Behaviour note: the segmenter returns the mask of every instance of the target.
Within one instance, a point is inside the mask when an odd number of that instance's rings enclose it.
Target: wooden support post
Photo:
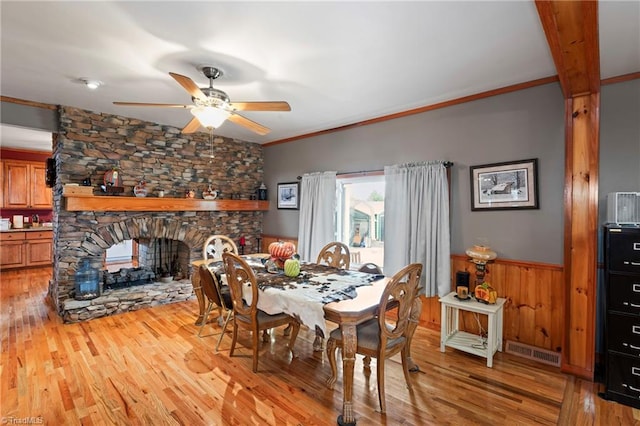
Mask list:
[[[566,150],[565,183],[565,252],[565,326],[564,345],[562,353],[562,370],[593,381],[595,358],[595,318],[597,270],[597,245],[599,118],[599,94],[590,94],[566,100]]]

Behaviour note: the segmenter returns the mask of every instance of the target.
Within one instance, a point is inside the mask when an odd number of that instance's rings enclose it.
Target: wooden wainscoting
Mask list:
[[[504,340],[511,340],[558,352],[562,350],[563,322],[563,266],[549,264],[497,259],[494,263],[488,264],[485,282],[489,282],[498,291],[498,296],[506,298],[504,321]],[[440,328],[440,305],[437,297],[424,298],[422,313],[420,321],[422,325],[436,329]],[[451,283],[455,282],[456,271],[468,271],[471,277],[472,285],[475,278],[475,265],[469,261],[467,255],[451,255]],[[471,313],[463,313],[461,320],[465,330],[478,333],[479,329],[476,317]],[[485,316],[480,316],[480,323],[486,331],[487,324]]]

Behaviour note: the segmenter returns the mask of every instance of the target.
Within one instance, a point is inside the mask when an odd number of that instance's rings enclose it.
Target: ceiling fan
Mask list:
[[[112,102],[116,105],[127,106],[145,106],[156,107],[185,108],[190,110],[195,117],[182,129],[182,133],[194,133],[202,126],[206,128],[211,132],[226,120],[247,128],[260,135],[265,135],[270,132],[270,129],[237,113],[237,111],[291,111],[290,105],[285,101],[239,102],[232,102],[226,93],[213,87],[213,81],[222,75],[222,71],[212,66],[204,66],[201,71],[209,80],[209,88],[200,88],[191,78],[175,73],[169,73],[192,97],[193,105],[125,102]]]

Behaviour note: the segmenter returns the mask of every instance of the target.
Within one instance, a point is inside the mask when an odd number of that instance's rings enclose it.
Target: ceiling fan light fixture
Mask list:
[[[225,120],[229,117],[230,113],[225,110],[209,106],[199,106],[191,109],[191,114],[197,118],[204,127],[209,128],[217,128],[224,123]]]
[[[102,84],[102,82],[95,80],[88,79],[82,78],[84,79],[80,79],[86,86],[88,88],[92,90],[94,90],[101,86]]]

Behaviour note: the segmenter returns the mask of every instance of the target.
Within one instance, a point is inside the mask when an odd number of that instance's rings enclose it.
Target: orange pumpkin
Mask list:
[[[270,244],[268,248],[269,254],[274,258],[283,259],[287,259],[291,257],[295,252],[295,245],[290,242],[277,241]]]

